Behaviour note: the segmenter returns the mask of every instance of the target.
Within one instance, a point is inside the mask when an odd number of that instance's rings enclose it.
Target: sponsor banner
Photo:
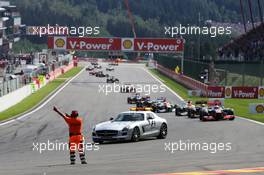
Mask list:
[[[140,38],[99,38],[77,37],[61,37],[58,36],[54,37],[49,37],[48,42],[48,49],[60,49],[88,51],[125,51],[130,52],[128,51],[141,52],[150,52],[171,53],[180,52],[184,51],[184,39],[162,39]]]
[[[260,103],[258,104],[250,104],[249,106],[249,110],[251,114],[264,114],[264,103]]]
[[[225,87],[219,86],[208,86],[207,93],[208,98],[225,98]]]
[[[260,86],[258,89],[258,98],[260,99],[264,99],[264,86]]]
[[[147,38],[138,38],[134,39],[134,51],[139,52],[162,52],[167,53],[172,52],[172,53],[185,51],[184,50],[184,39],[165,39],[159,38],[155,39]]]
[[[225,98],[231,98],[232,96],[232,87],[230,86],[226,86],[225,89]]]
[[[201,95],[201,90],[188,90],[188,95],[191,97],[200,97]]]
[[[58,37],[49,37],[48,42],[48,47],[49,49],[70,50],[91,51],[112,51],[121,50],[121,39],[119,38],[89,38],[81,37],[83,38],[77,37],[60,37],[56,36]]]
[[[248,99],[257,99],[258,97],[258,87],[232,87],[232,98]]]

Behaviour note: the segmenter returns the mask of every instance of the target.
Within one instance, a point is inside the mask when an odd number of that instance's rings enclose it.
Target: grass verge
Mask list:
[[[67,78],[71,78],[72,77],[81,71],[82,68],[81,67],[77,67],[70,70],[64,74],[58,77],[58,79],[56,79],[49,83],[44,87],[39,90],[35,93],[27,97],[23,100],[17,104],[0,113],[0,121],[8,119],[23,113],[33,108],[37,105],[46,97],[50,94],[57,88],[65,82]]]
[[[255,99],[225,99],[225,106],[231,108],[232,108],[235,110],[235,114],[239,116],[257,121],[264,123],[264,116],[260,114],[250,114],[249,111],[249,104],[252,103],[263,103],[263,100]],[[188,94],[188,90],[183,86],[177,83],[172,79],[162,74],[156,70],[151,69],[150,72],[160,79],[169,87],[184,99],[187,100],[197,101],[198,100],[205,100],[208,98],[194,97],[189,97]]]

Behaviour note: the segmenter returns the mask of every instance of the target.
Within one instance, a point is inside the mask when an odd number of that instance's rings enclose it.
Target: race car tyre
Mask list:
[[[95,143],[103,144],[105,142],[101,140],[93,140],[94,144]]]
[[[194,118],[194,111],[193,111],[189,109],[188,112],[188,118]]]
[[[132,133],[131,141],[136,142],[138,142],[140,138],[140,131],[138,127],[135,127]]]
[[[165,139],[167,135],[168,131],[167,126],[164,122],[161,126],[160,131],[160,135],[159,133],[158,139]]]
[[[236,118],[234,117],[232,118],[228,119],[231,121],[232,121]]]
[[[175,108],[175,116],[180,116],[179,109],[180,108]]]

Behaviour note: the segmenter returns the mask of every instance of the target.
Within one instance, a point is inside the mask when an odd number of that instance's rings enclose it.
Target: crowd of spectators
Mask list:
[[[253,29],[253,28],[246,33],[245,33],[241,35],[237,38],[232,40],[227,44],[221,48],[219,50],[219,55],[218,59],[221,60],[243,61],[248,62],[253,62],[260,61],[264,59],[264,24],[260,24]]]

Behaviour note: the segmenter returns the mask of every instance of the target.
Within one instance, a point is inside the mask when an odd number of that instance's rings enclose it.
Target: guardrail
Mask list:
[[[32,79],[32,83],[28,85],[21,87],[9,93],[4,95],[5,96],[0,97],[0,112],[3,111],[16,104],[23,100],[25,98],[44,86],[49,82],[53,80],[62,74],[68,71],[74,67],[74,65],[75,64],[71,63],[67,66],[64,66],[56,69],[53,71],[49,73],[49,78],[42,76],[46,79],[45,81],[41,81],[39,77],[39,79]]]
[[[157,70],[164,74],[165,75],[171,78],[177,82],[181,84],[187,88],[193,90],[201,90],[202,95],[205,96],[207,95],[207,91],[208,85],[205,84],[189,77],[181,74],[177,74],[173,71],[169,69],[164,67],[164,66],[157,64]]]

